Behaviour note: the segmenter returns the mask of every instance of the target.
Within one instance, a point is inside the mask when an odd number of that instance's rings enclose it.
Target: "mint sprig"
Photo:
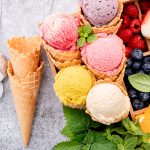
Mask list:
[[[138,73],[139,74],[135,74],[128,77],[130,84],[136,89],[141,92],[150,92],[150,75]]]
[[[97,39],[96,34],[93,34],[92,32],[92,28],[90,24],[86,24],[88,25],[81,26],[78,28],[79,40],[78,38],[77,44],[79,48],[83,47],[86,43],[91,43],[95,41]]]
[[[150,148],[150,143],[147,142],[147,140],[150,136],[149,134],[146,134],[142,132],[137,122],[133,122],[128,118],[124,120],[120,123],[118,123],[108,126],[103,125],[99,123],[92,121],[91,117],[84,112],[83,110],[73,109],[66,107],[64,107],[64,113],[66,120],[66,125],[62,132],[62,134],[68,137],[69,141],[59,143],[52,149],[57,150],[108,150],[149,150]]]

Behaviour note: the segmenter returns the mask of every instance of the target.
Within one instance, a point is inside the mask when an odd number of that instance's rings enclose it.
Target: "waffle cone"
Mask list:
[[[16,37],[9,40],[8,39],[7,45],[8,43],[9,52],[11,59],[12,64],[14,72],[15,75],[19,78],[23,78],[27,76],[29,72],[35,72],[37,70],[40,57],[41,47],[42,42],[41,38],[37,37],[28,38],[22,37]]]
[[[117,79],[122,71],[124,69],[125,69],[126,60],[125,53],[125,46],[123,49],[123,58],[120,65],[119,66],[116,73],[112,75],[109,76],[103,72],[99,72],[95,69],[90,66],[85,62],[84,62],[87,66],[90,71],[95,75],[97,79],[100,79],[108,81],[113,81],[117,80]],[[119,83],[119,78],[118,81]],[[123,76],[123,73],[122,74]],[[121,76],[120,77],[121,79]]]
[[[15,75],[13,70],[12,65],[9,61],[8,64],[8,68],[7,70],[9,78],[13,96],[13,98],[16,110],[22,136],[24,145],[27,145],[29,141],[32,125],[33,120],[36,107],[36,100],[39,88],[41,75],[43,66],[43,62],[40,63],[40,67],[34,72],[27,75],[24,79],[20,79]]]
[[[58,69],[61,69],[65,67],[77,65],[80,65],[81,63],[81,59],[74,59],[71,61],[68,60],[63,62],[58,61],[53,58],[50,52],[46,50],[47,55],[49,60],[50,65],[51,65],[51,61]]]
[[[93,26],[92,28],[93,32],[97,34],[97,33],[101,33],[101,32],[109,34],[116,33],[117,33],[118,30],[122,22],[121,15],[123,11],[123,5],[122,0],[119,0],[118,3],[119,3],[118,6],[118,13],[116,17],[109,23],[106,25],[104,25],[100,27]],[[82,11],[79,12],[81,12],[80,15],[81,21],[81,25],[89,24],[89,20],[88,22],[82,13]]]
[[[69,61],[73,61],[75,59],[81,59],[81,52],[80,51],[76,46],[74,50],[64,52],[64,51],[56,49],[47,44],[43,41],[43,43],[45,50],[47,50],[52,56],[56,61],[62,62]]]

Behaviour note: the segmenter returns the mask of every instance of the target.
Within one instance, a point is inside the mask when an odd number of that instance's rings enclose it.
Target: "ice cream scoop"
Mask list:
[[[123,42],[118,36],[114,34],[110,35],[102,34],[104,35],[100,35],[100,38],[91,44],[88,45],[83,48],[81,52],[83,62],[92,69],[94,69],[98,72],[102,72],[109,75],[112,75],[116,73],[118,69],[119,65],[120,65],[123,58]]]
[[[75,18],[72,16],[68,14],[54,14],[56,15],[52,15],[46,18],[40,26],[40,32],[41,36],[48,44],[54,48],[61,50],[67,50],[76,44],[78,38],[78,34],[77,29],[78,29],[79,19]]]
[[[64,105],[69,106],[73,108],[85,108],[85,105],[86,97],[89,91],[93,86],[95,83],[95,77],[89,72],[85,66],[72,66],[63,69],[56,75],[55,80],[54,87],[55,91],[60,99],[60,100]]]
[[[92,25],[100,27],[99,26],[105,25],[112,21],[116,16],[118,12],[118,0],[81,0],[81,6],[83,13],[86,18]]]
[[[114,83],[103,83],[95,85],[89,92],[86,101],[86,105],[87,111],[86,111],[92,118],[92,119],[96,121],[104,124],[109,125],[113,123],[118,122],[127,117],[129,113],[130,107],[130,102],[129,98],[123,88],[118,85],[120,84]]]

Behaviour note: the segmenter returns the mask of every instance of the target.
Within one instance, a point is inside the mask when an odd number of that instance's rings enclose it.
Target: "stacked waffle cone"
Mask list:
[[[36,101],[40,84],[40,82],[42,71],[43,65],[43,61],[40,61],[40,56],[42,40],[38,37],[27,38],[23,37],[16,37],[18,38],[13,38],[9,40],[8,41],[8,45],[10,57],[11,59],[9,63],[8,61],[8,68],[7,70],[11,87],[13,96],[14,103],[16,110],[19,123],[22,136],[24,145],[27,145],[29,141],[32,127],[32,124],[36,107]]]

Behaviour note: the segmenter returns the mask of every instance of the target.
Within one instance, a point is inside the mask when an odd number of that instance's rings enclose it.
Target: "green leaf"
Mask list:
[[[117,128],[113,128],[111,131],[111,132],[115,132],[121,135],[125,135],[127,133],[120,127],[115,127]]]
[[[91,145],[87,144],[89,145],[82,145],[82,146],[80,150],[90,150]]]
[[[68,141],[70,142],[63,142],[56,145],[55,146],[53,149],[54,150],[79,150],[81,146],[80,143],[74,142]]]
[[[139,74],[135,74],[128,77],[130,83],[133,87],[139,91],[144,92],[150,92],[150,76],[145,74],[137,73]]]
[[[64,129],[62,130],[62,134],[66,135],[67,137],[71,138],[75,135],[79,134],[84,131],[88,129],[90,125],[91,119],[83,110],[68,108],[70,107],[64,107],[63,109],[65,118],[66,120],[66,125]]]
[[[122,122],[123,126],[127,129],[126,130],[130,131],[131,129],[129,123],[130,121],[128,117],[126,120],[125,118]]]
[[[78,47],[80,48],[84,46],[86,42],[86,39],[84,37],[80,37],[77,42]]]
[[[117,147],[118,150],[125,150],[125,148],[123,144],[118,144]]]
[[[112,135],[112,143],[116,145],[121,144],[123,143],[123,139],[118,135]]]
[[[80,37],[85,37],[85,34],[81,32],[80,34],[79,32]]]
[[[145,150],[142,148],[137,148],[134,150]]]
[[[97,39],[96,34],[90,34],[87,38],[87,42],[90,43],[92,43]]]
[[[79,34],[83,32],[81,25],[78,29],[78,32]]]
[[[103,125],[99,123],[94,121],[91,121],[90,123],[90,127],[93,128],[98,128],[102,126]]]
[[[144,150],[150,150],[150,143],[145,143],[141,145],[144,147]]]
[[[89,35],[92,31],[91,25],[89,24],[86,25],[82,27],[83,33],[87,33]]]
[[[131,150],[129,149],[134,149],[137,145],[138,144],[138,140],[137,137],[134,136],[130,134],[128,134],[125,136],[124,143],[125,148]]]
[[[82,142],[84,139],[87,133],[86,131],[82,132],[80,134],[76,135],[74,135],[71,139],[72,141],[76,141],[77,142],[82,143]]]

